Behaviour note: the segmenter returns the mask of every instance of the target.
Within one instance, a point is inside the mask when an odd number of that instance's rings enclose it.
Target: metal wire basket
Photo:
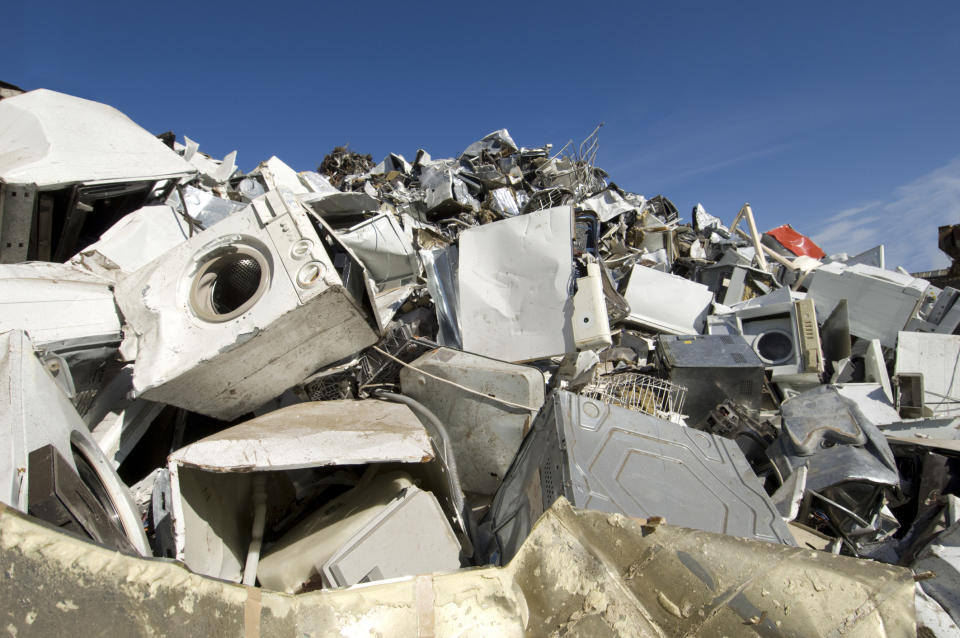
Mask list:
[[[349,399],[355,398],[355,389],[356,382],[353,370],[346,370],[315,378],[304,386],[304,390],[310,401],[325,401]]]
[[[403,365],[373,348],[368,348],[361,353],[356,362],[346,369],[315,377],[305,384],[303,389],[310,399],[316,401],[356,398],[365,398],[369,392],[368,387],[397,385],[399,381],[399,373]],[[409,327],[401,324],[396,324],[376,346],[404,363],[410,363],[422,355],[438,347],[438,344],[423,338],[414,337]]]
[[[399,374],[403,365],[372,348],[365,350],[360,358],[359,375],[359,390],[361,397],[365,395],[364,389],[368,386],[389,385],[396,385],[399,381]],[[404,363],[410,363],[426,353],[436,348],[438,344],[423,338],[414,337],[409,327],[405,325],[398,325],[387,333],[378,345],[380,349],[386,351]]]
[[[583,388],[581,395],[600,400],[609,405],[615,405],[675,422],[680,422],[687,388],[650,375],[630,372],[622,372],[605,375],[597,375],[593,382]]]

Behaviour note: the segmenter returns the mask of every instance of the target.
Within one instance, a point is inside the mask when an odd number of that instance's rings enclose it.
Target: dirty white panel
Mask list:
[[[120,334],[120,320],[108,282],[69,265],[43,262],[0,265],[0,330],[19,329],[27,331],[35,345],[89,337]]]
[[[252,474],[248,472],[209,472],[170,463],[171,499],[170,508],[174,535],[175,557],[183,562],[195,572],[237,582],[241,580],[246,552],[250,542],[253,513],[251,490]]]
[[[323,566],[323,581],[333,586],[347,587],[360,583],[416,575],[457,570],[460,566],[460,545],[435,496],[412,485],[387,505],[366,525],[346,543],[339,547]]]
[[[604,296],[599,263],[587,263],[587,276],[578,279],[578,289],[574,296],[574,314],[573,327],[575,340],[577,348],[583,350],[591,349],[600,350],[611,345],[612,339],[608,313]]]
[[[642,325],[669,334],[700,334],[703,330],[705,320],[713,300],[713,293],[705,286],[681,277],[638,265],[634,267],[624,296],[631,309],[627,321]]]
[[[935,417],[947,417],[960,415],[960,336],[928,333],[900,332],[898,336],[895,374],[918,373],[923,374],[924,398],[925,407],[931,409]]]
[[[118,110],[103,104],[44,89],[39,89],[0,101],[0,179],[9,183],[33,184],[42,188],[77,183],[150,180],[195,175],[197,170],[153,135],[139,126]]]
[[[423,462],[433,457],[430,440],[422,424],[406,405],[374,400],[354,401],[353,400],[300,403],[268,413],[222,431],[179,449],[170,455],[169,460],[180,465],[189,465],[213,471],[274,470],[336,465],[388,462]]]
[[[576,350],[572,327],[573,305],[570,293],[573,275],[572,252],[572,207],[562,206],[496,222],[466,230],[460,234],[459,288],[460,318],[464,350],[506,361],[524,361],[564,354]]]
[[[870,341],[864,357],[865,365],[865,376],[864,381],[878,383],[882,386],[885,394],[890,403],[894,401],[894,396],[881,345],[879,340],[874,339]]]
[[[260,560],[257,575],[263,587],[293,593],[310,580],[318,578],[322,567],[333,554],[356,534],[399,494],[404,490],[414,488],[410,475],[400,472],[379,475],[363,489],[353,489],[339,496],[310,514],[286,533]]]
[[[376,477],[369,485],[345,493],[311,514],[278,540],[270,552],[261,559],[257,574],[264,587],[293,593],[309,582],[316,582],[322,573],[325,587],[348,586],[358,583],[459,568],[460,546],[434,495],[416,487],[406,473],[394,472]]]
[[[954,638],[960,635],[960,627],[954,621],[946,610],[935,600],[926,594],[918,583],[916,587],[916,598],[915,602],[916,608],[918,631],[918,636],[928,636],[932,638]]]
[[[81,267],[86,266],[97,272],[98,268],[110,269],[114,267],[124,273],[131,273],[186,240],[189,235],[189,229],[183,217],[167,205],[144,207],[124,217],[101,235],[100,240],[84,249],[81,253],[71,259],[71,263]]]
[[[912,317],[929,283],[900,273],[861,264],[848,267],[841,263],[829,263],[814,271],[808,290],[808,297],[814,299],[818,321],[824,321],[843,298],[847,300],[851,335],[867,339],[879,339],[883,347],[892,348],[896,345],[897,334]]]
[[[850,383],[834,385],[840,395],[855,402],[858,408],[869,421],[875,425],[884,425],[900,421],[901,417],[895,409],[882,384],[876,383]]]
[[[250,588],[199,576],[173,561],[144,560],[117,554],[50,529],[11,511],[0,516],[0,546],[8,573],[17,575],[0,581],[5,600],[26,600],[21,609],[53,610],[35,618],[26,613],[9,616],[7,627],[23,636],[60,635],[66,631],[37,632],[37,627],[68,627],[81,636],[104,634],[104,628],[125,627],[127,634],[149,635],[160,627],[168,638],[244,635],[239,626],[246,613],[248,633],[277,638],[318,635],[355,636],[493,636],[500,638],[547,635],[557,627],[570,627],[569,615],[556,610],[575,610],[573,634],[587,636],[779,636],[900,638],[917,636],[914,614],[914,585],[910,569],[874,562],[685,529],[666,524],[654,527],[620,515],[574,510],[564,499],[540,519],[514,561],[504,568],[488,567],[292,596],[262,588],[260,606]],[[44,590],[29,589],[27,575],[46,574]],[[55,610],[55,603],[71,599],[79,608],[65,612]],[[43,551],[19,551],[24,539]]]
[[[955,620],[960,614],[960,523],[954,523],[935,538],[920,552],[912,567],[916,573],[931,572],[936,576],[919,583],[924,592],[940,604]]]

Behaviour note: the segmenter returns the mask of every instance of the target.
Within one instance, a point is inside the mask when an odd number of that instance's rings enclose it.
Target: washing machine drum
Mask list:
[[[252,247],[243,245],[233,245],[229,251],[219,252],[201,260],[201,265],[194,276],[190,294],[190,305],[197,316],[205,321],[216,322],[224,322],[240,316],[254,305],[268,288],[271,276],[269,263],[264,253]]]
[[[768,364],[776,365],[789,362],[792,358],[794,354],[794,345],[792,336],[785,332],[780,330],[768,330],[758,335],[754,341],[753,346],[755,351],[762,361]]]

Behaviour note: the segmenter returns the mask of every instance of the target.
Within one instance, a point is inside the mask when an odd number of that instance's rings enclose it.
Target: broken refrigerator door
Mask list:
[[[170,494],[154,493],[154,501],[161,499],[172,503],[171,514],[175,557],[198,573],[253,585],[260,554],[265,558],[277,549],[295,545],[297,550],[280,552],[268,562],[264,572],[274,587],[297,589],[319,578],[326,561],[350,542],[363,545],[354,534],[324,540],[326,551],[318,562],[304,561],[303,548],[316,545],[325,535],[312,533],[333,520],[325,517],[336,509],[341,517],[359,508],[390,504],[408,484],[367,499],[365,495],[384,473],[399,471],[420,479],[422,489],[428,489],[444,515],[429,523],[440,538],[453,537],[457,547],[453,554],[458,566],[460,546],[447,518],[460,522],[452,511],[446,482],[436,480],[434,449],[427,432],[407,406],[374,400],[300,403],[265,414],[181,448],[169,456]],[[372,520],[368,517],[349,528],[355,533],[376,531],[362,526]],[[396,574],[388,559],[379,567],[384,576]],[[418,557],[404,555],[396,560],[412,562]],[[436,555],[450,557],[446,549]],[[430,556],[419,555],[431,565]]]
[[[322,367],[356,353],[377,341],[378,333],[371,325],[371,309],[360,305],[366,291],[361,272],[355,272],[359,282],[342,277],[329,253],[334,252],[332,233],[318,234],[305,210],[296,202],[288,202],[273,191],[119,281],[115,296],[129,328],[127,347],[135,348],[134,394],[225,420],[236,418],[273,398]]]
[[[565,354],[577,350],[572,325],[574,310],[570,290],[574,275],[572,250],[573,232],[573,212],[570,206],[562,206],[502,220],[463,231],[460,236],[458,281],[459,313],[463,350],[505,361],[521,362]]]
[[[90,538],[109,547],[146,556],[150,554],[138,511],[127,489],[99,448],[74,408],[35,354],[29,338],[20,330],[0,332],[0,379],[5,390],[0,395],[0,435],[3,451],[0,461],[0,501],[62,528]]]
[[[0,162],[0,262],[9,263],[27,260],[64,261],[94,241],[120,218],[152,200],[163,201],[179,181],[196,175],[196,169],[155,137],[115,109],[105,105],[43,89],[0,101],[0,148],[25,149],[23,153],[7,153]]]
[[[536,368],[511,364],[447,348],[439,348],[420,357],[399,373],[402,392],[425,405],[443,424],[449,433],[464,491],[491,496],[498,487],[544,399],[544,375]]]
[[[792,545],[792,536],[735,442],[642,413],[563,391],[555,391],[546,401],[494,500],[482,532],[492,534],[486,553],[490,559],[505,563],[513,556],[529,532],[532,522],[560,496],[566,497],[574,506],[637,517],[661,516],[679,526]]]

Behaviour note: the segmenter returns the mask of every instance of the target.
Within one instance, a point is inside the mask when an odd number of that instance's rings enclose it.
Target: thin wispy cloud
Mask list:
[[[830,220],[838,221],[861,213],[869,209],[884,203],[882,200],[876,200],[863,205],[858,206],[846,209],[839,212],[832,216]]]
[[[793,145],[791,144],[778,144],[764,148],[743,153],[739,155],[706,165],[694,168],[684,172],[675,173],[662,183],[667,184],[684,180],[694,176],[699,176],[712,173],[734,165],[773,155],[790,149]]]
[[[884,243],[887,267],[894,268],[899,265],[912,272],[949,267],[949,259],[937,247],[937,228],[943,225],[960,223],[960,156],[948,163],[896,189],[887,200],[880,200],[839,211],[825,219],[820,231],[812,238],[829,253],[846,252],[852,255]]]

